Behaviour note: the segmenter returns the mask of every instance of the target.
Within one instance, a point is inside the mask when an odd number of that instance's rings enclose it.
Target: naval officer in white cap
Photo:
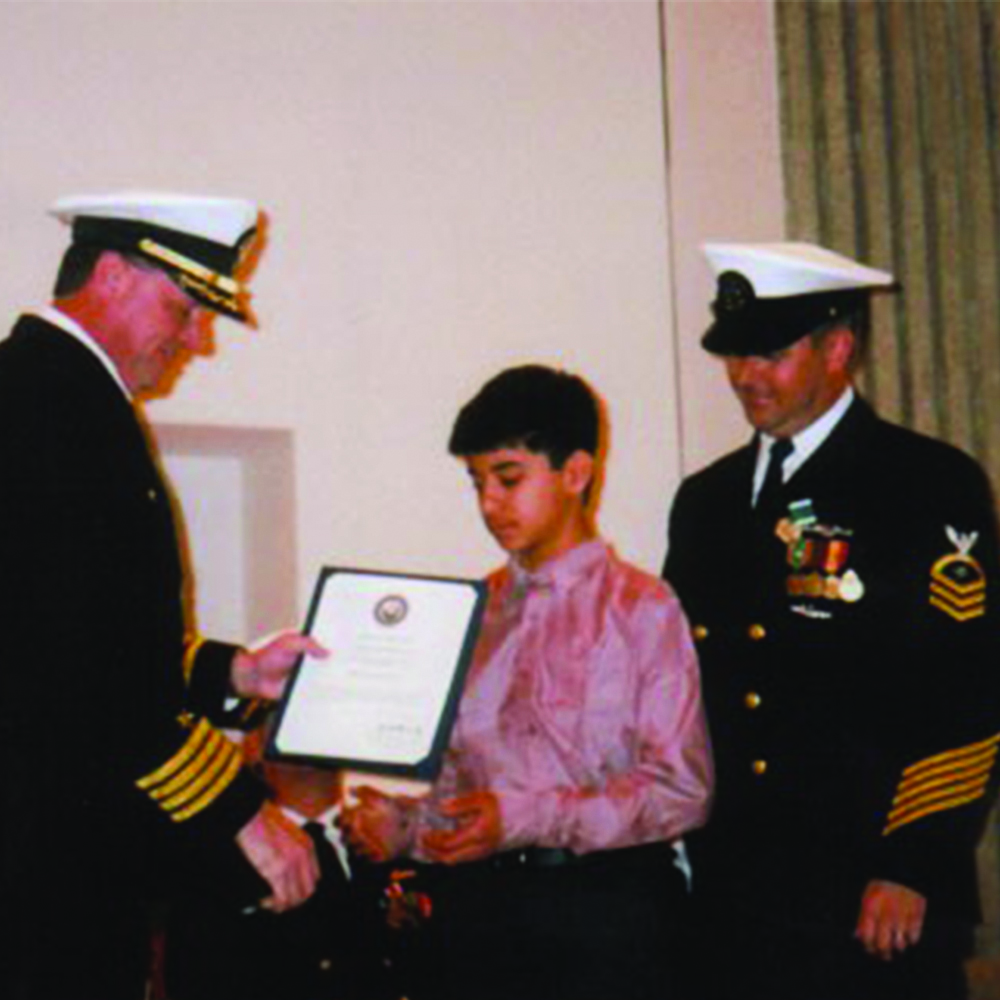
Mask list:
[[[71,227],[71,245],[64,256],[51,305],[21,317],[0,350],[0,653],[5,686],[0,705],[2,940],[0,979],[7,1000],[141,1000],[150,968],[150,916],[160,892],[172,882],[203,878],[205,893],[216,891],[207,861],[242,872],[247,892],[279,912],[305,900],[315,887],[317,867],[310,839],[285,819],[217,725],[225,696],[276,698],[298,654],[323,655],[311,640],[288,632],[255,652],[190,637],[182,610],[182,568],[168,494],[135,407],[138,400],[163,388],[190,355],[203,350],[213,312],[244,320],[249,314],[239,269],[257,224],[258,208],[238,199],[128,193],[63,199],[52,212]]]
[[[993,503],[985,474],[970,457],[945,444],[880,420],[851,385],[863,349],[871,295],[895,289],[892,276],[811,244],[709,244],[704,249],[718,279],[713,322],[701,343],[724,361],[730,383],[755,433],[749,444],[683,481],[672,508],[665,575],[680,595],[697,643],[717,770],[717,794],[708,826],[690,838],[697,922],[693,996],[708,1000],[760,995],[771,1000],[958,1000],[966,995],[961,963],[978,913],[974,848],[994,791],[1000,718],[997,663],[1000,656],[1000,569]]]

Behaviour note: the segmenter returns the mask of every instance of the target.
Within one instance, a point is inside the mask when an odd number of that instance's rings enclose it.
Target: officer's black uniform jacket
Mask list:
[[[81,892],[107,903],[107,895],[142,893],[151,873],[174,879],[173,848],[188,842],[234,846],[233,837],[261,806],[264,787],[241,767],[241,753],[204,718],[209,705],[221,707],[234,648],[215,643],[186,645],[182,600],[182,568],[168,496],[134,409],[96,356],[70,336],[37,317],[23,317],[0,347],[0,754],[3,819],[0,823],[0,909],[8,912],[3,926],[25,925],[27,907],[56,924]],[[66,933],[97,933],[79,924]]]
[[[707,828],[692,840],[695,890],[724,892],[726,898],[767,917],[854,926],[864,885],[872,878],[899,882],[928,896],[930,914],[972,921],[978,914],[973,850],[990,800],[1000,728],[1000,599],[997,539],[989,487],[980,466],[955,448],[881,421],[857,398],[830,436],[784,485],[781,510],[801,499],[816,521],[797,533],[756,522],[750,500],[757,445],[755,441],[683,482],[672,511],[666,574],[682,601],[696,637],[717,771],[716,801]]]

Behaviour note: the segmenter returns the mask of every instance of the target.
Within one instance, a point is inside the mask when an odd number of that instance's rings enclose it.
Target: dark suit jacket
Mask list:
[[[165,883],[184,876],[190,844],[234,851],[233,836],[262,803],[262,785],[241,769],[238,752],[201,719],[210,705],[220,705],[233,648],[208,643],[191,657],[191,681],[186,682],[182,666],[186,651],[181,565],[168,495],[133,407],[96,356],[69,335],[36,317],[23,317],[0,349],[0,667],[4,681],[0,701],[3,819],[0,825],[0,907],[23,937],[5,941],[4,967],[20,970],[3,981],[25,980],[25,996],[33,996],[31,982],[55,972],[47,941],[72,965],[72,948],[57,943],[97,940],[104,963],[128,962],[128,954],[115,955],[116,928],[126,934],[155,880]],[[81,978],[74,996],[89,996]]]
[[[952,447],[881,421],[858,399],[829,437],[784,486],[783,505],[807,499],[817,523],[782,541],[774,523],[759,524],[750,508],[755,442],[684,481],[672,510],[666,576],[679,593],[696,638],[717,768],[717,794],[713,813],[703,834],[692,838],[696,891],[701,888],[771,918],[854,926],[863,887],[873,877],[902,883],[928,895],[931,913],[973,920],[977,913],[974,849],[991,796],[1000,721],[1000,571],[993,505],[985,475],[976,463]]]

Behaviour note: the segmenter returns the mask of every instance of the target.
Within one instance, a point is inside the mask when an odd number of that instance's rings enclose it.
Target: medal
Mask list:
[[[839,596],[841,600],[849,603],[853,603],[861,599],[865,592],[864,586],[860,578],[854,570],[849,570],[840,578],[839,589]]]

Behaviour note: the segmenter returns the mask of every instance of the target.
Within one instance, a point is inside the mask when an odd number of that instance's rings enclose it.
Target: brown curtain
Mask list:
[[[900,295],[878,297],[871,353],[862,376],[862,389],[885,417],[955,443],[978,457],[1000,489],[1000,3],[990,0],[776,0],[789,237],[815,241],[893,272],[903,285]],[[1000,861],[995,818],[979,852],[987,920],[979,945],[982,954],[1000,955]]]
[[[1000,2],[981,0],[777,0],[789,236],[813,240],[893,271],[902,283],[902,294],[877,305],[872,357],[862,383],[868,395],[887,417],[958,444],[980,458],[1000,485],[1000,106]]]

